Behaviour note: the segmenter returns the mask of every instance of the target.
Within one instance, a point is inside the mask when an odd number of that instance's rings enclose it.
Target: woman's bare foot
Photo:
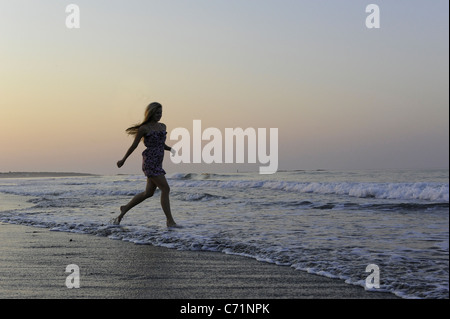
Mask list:
[[[119,217],[117,217],[113,219],[112,222],[113,225],[119,225],[121,220]]]
[[[120,208],[121,214],[113,220],[113,224],[115,225],[119,225],[124,216],[126,212],[124,212],[125,206],[121,206]]]
[[[175,221],[167,221],[167,227],[170,228],[181,228],[183,227],[175,223]]]

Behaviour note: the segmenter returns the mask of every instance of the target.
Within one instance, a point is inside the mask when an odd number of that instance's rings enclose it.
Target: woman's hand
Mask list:
[[[123,160],[119,160],[117,163],[118,168],[120,168],[124,165],[125,161],[126,160],[121,159]]]

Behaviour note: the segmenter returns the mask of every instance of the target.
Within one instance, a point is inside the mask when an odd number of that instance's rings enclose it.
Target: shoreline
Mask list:
[[[295,270],[289,267],[260,262],[246,257],[213,252],[197,251],[184,251],[148,245],[140,245],[92,235],[50,231],[48,229],[14,224],[0,223],[0,257],[0,298],[5,299],[207,299],[401,299],[393,294],[384,292],[369,292],[358,286],[349,285],[338,279],[333,279]],[[70,274],[65,268],[72,264],[78,265],[80,272],[80,289],[69,289],[66,285],[66,279]]]
[[[64,172],[0,172],[0,178],[36,178],[57,177],[73,177],[94,176],[101,176],[94,174],[86,173]]]

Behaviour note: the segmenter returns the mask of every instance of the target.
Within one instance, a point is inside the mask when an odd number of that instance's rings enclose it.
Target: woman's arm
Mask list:
[[[145,133],[145,128],[144,130],[141,126],[138,131],[132,144],[121,161],[120,159],[117,163],[117,165],[119,168],[123,166],[126,160],[134,151],[136,149]]]
[[[164,150],[169,151],[170,151],[172,155],[175,155],[176,153],[176,151],[171,147],[166,144],[164,144]],[[162,126],[163,130],[167,131],[166,125],[164,123],[160,123]]]
[[[165,143],[164,148],[165,150],[170,151],[171,155],[174,156],[177,154],[177,151],[173,149],[174,148],[167,146]]]

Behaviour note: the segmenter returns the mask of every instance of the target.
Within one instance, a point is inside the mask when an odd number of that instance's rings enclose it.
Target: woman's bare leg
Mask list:
[[[168,227],[172,227],[177,226],[177,225],[172,216],[170,206],[170,202],[169,198],[170,188],[164,175],[159,176],[155,177],[150,177],[150,178],[154,185],[156,185],[161,191],[161,206],[165,215],[167,219],[167,225]]]
[[[150,197],[152,197],[157,187],[150,178],[147,178],[147,184],[146,189],[145,191],[134,196],[128,204],[120,207],[120,211],[121,211],[120,215],[115,219],[114,223],[119,225],[121,221],[126,213],[134,207]]]

